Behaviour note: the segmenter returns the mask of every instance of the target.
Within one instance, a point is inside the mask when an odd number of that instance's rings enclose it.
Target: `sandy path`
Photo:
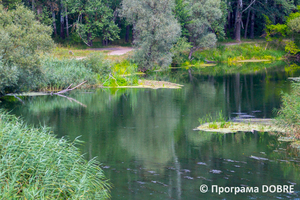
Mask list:
[[[114,47],[110,48],[94,48],[88,49],[86,50],[102,51],[112,51],[107,54],[109,55],[122,55],[127,53],[128,52],[132,51],[134,49],[131,47]]]

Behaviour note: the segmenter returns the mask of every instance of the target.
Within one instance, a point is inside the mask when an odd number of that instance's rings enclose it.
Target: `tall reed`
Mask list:
[[[63,139],[58,139],[50,133],[49,129],[44,127],[40,128],[35,128],[28,126],[18,118],[0,110],[0,180],[0,198],[3,199],[93,199],[105,199],[109,197],[109,185],[100,167],[99,163],[95,160],[86,161],[75,146],[78,142],[76,139],[72,144]]]

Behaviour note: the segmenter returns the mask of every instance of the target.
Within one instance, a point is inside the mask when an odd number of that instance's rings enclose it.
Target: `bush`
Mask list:
[[[107,77],[111,71],[111,67],[112,63],[104,58],[104,54],[98,54],[100,55],[92,54],[90,55],[89,55],[87,59],[83,60],[84,64],[87,69],[89,69],[94,73],[98,74],[101,80],[103,80],[103,78]]]
[[[40,61],[38,53],[42,51],[47,51],[51,49],[54,44],[51,38],[52,28],[41,24],[36,18],[33,12],[20,5],[16,7],[16,9],[7,11],[1,4],[0,6],[0,52],[1,60],[0,77],[10,77],[5,82],[0,89],[0,95],[6,92],[14,92],[22,90],[27,90],[36,87],[35,83],[41,76]],[[9,69],[13,69],[11,74],[8,73]]]
[[[0,110],[0,149],[1,153],[0,164],[0,195],[1,199],[106,199],[109,195],[109,185],[105,179],[98,162],[94,160],[87,162],[83,157],[75,146],[79,142],[75,140],[74,143],[69,143],[64,139],[58,139],[46,128],[33,128],[26,125],[19,119],[4,112]]]
[[[111,76],[107,76],[106,79],[103,84],[104,86],[108,86],[112,87],[121,86],[135,85],[138,84],[138,79],[136,75],[135,74],[137,70],[137,65],[130,62],[131,61],[125,60],[114,64],[111,69]]]
[[[290,94],[284,93],[282,99],[282,105],[278,112],[278,116],[276,119],[278,124],[287,128],[289,133],[297,138],[300,138],[300,92],[299,94],[300,88],[300,83],[298,82],[292,84],[292,89]]]

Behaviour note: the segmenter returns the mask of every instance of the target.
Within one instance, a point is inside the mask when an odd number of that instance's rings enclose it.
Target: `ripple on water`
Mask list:
[[[221,174],[223,172],[221,170],[217,170],[214,169],[209,171],[211,173],[217,174]]]
[[[198,165],[205,165],[206,167],[207,164],[203,162],[197,162]]]

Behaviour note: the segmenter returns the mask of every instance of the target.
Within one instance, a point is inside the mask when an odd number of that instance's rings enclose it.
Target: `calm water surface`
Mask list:
[[[1,105],[24,119],[29,124],[50,126],[58,137],[64,136],[71,140],[79,136],[84,143],[80,147],[88,159],[95,157],[101,162],[106,176],[111,182],[113,186],[111,191],[112,199],[134,199],[138,200],[157,199],[292,199],[300,197],[300,159],[296,151],[290,148],[287,143],[279,143],[275,137],[265,133],[240,133],[224,135],[193,131],[199,124],[198,119],[209,114],[214,116],[221,111],[229,118],[233,118],[239,115],[249,115],[262,118],[274,117],[273,108],[279,108],[281,92],[290,92],[290,83],[287,76],[298,76],[298,72],[290,73],[282,67],[278,67],[246,75],[240,74],[216,76],[202,75],[198,73],[184,73],[179,77],[174,77],[185,86],[179,90],[160,89],[156,90],[146,89],[133,89],[121,90],[116,89],[78,90],[67,95],[79,101],[82,105],[61,97],[51,96],[29,97],[24,99],[25,106],[16,101],[4,101]],[[205,194],[200,193],[199,188],[203,184],[230,187],[244,186],[261,187],[261,185],[295,185],[295,194],[264,193],[238,194],[216,194],[209,191]]]

